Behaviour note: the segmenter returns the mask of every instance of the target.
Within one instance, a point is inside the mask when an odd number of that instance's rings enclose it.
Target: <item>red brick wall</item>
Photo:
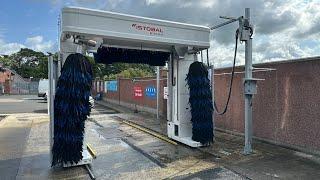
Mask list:
[[[119,78],[117,81],[117,91],[107,91],[107,93],[104,93],[104,99],[107,100],[111,100],[114,102],[118,102],[118,103],[122,102],[126,103],[139,105],[145,107],[156,109],[156,97],[152,98],[146,96],[145,91],[145,90],[148,86],[152,86],[156,88],[156,77],[150,77],[146,78],[135,78],[136,81],[133,82],[132,79],[123,78]],[[159,102],[160,106],[160,113],[164,116],[166,116],[167,105],[167,101],[163,99],[163,89],[166,85],[167,87],[167,82],[166,77],[162,77],[160,81],[160,98]],[[143,96],[138,98],[134,97],[134,89],[133,91],[134,86],[139,86],[142,88],[143,92]]]
[[[0,83],[5,83],[6,80],[10,80],[11,78],[11,72],[8,70],[3,71],[5,72],[0,72]]]
[[[10,80],[6,80],[4,83],[4,94],[10,94],[11,90],[11,81]]]
[[[277,70],[261,72],[255,72],[252,77],[265,79],[265,81],[258,82],[258,94],[254,96],[253,103],[253,130],[254,136],[286,145],[306,149],[313,152],[319,152],[320,150],[320,65],[320,58],[311,60],[293,60],[285,62],[254,65],[258,67],[273,68]],[[215,122],[217,127],[224,129],[244,133],[244,109],[243,82],[244,73],[236,74],[234,81],[234,86],[228,112],[222,116],[215,116]],[[221,108],[226,99],[230,75],[215,75],[215,96],[219,107]],[[228,69],[215,70],[215,74],[218,74],[232,71],[229,67]],[[237,68],[237,71],[243,71],[245,68]]]
[[[253,103],[253,130],[254,136],[281,144],[299,148],[303,148],[311,152],[320,153],[320,58],[313,58],[315,59],[293,60],[282,62],[254,65],[256,67],[274,68],[275,70],[261,72],[254,72],[252,77],[265,79],[265,81],[258,82],[258,94],[254,96]],[[244,131],[244,120],[243,73],[236,73],[234,81],[234,85],[228,111],[224,116],[215,116],[215,123],[218,128],[243,133]],[[156,100],[151,100],[145,97],[138,100],[132,99],[133,93],[133,85],[131,79],[118,79],[118,92],[107,92],[105,98],[130,103],[135,103],[147,107],[156,108]],[[215,75],[215,96],[218,107],[222,108],[226,100],[227,96],[230,74],[224,75]],[[166,81],[161,81],[161,91],[160,106],[163,111],[164,116],[166,113],[166,102],[163,98],[163,87],[166,86]],[[148,85],[152,85],[156,88],[156,81],[142,81],[135,84],[142,86],[143,90]],[[227,73],[232,70],[229,68],[215,70],[215,74]],[[236,71],[244,71],[244,67],[237,67]]]

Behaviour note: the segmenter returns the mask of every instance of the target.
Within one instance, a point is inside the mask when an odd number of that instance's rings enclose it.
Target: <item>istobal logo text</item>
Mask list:
[[[150,34],[151,35],[163,35],[164,33],[164,29],[161,27],[151,25],[137,24],[135,23],[130,26],[136,30],[146,32]]]

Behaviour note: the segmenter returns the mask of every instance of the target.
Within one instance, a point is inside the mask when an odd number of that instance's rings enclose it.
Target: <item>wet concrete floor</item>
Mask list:
[[[101,106],[96,106],[86,125],[86,142],[90,143],[97,153],[97,158],[93,162],[90,167],[97,179],[192,179],[196,178],[207,179],[213,177],[220,179],[245,179],[242,176],[224,167],[217,163],[215,157],[206,153],[181,145],[173,145],[138,130],[121,122],[115,118],[115,114],[121,116],[121,113]],[[90,179],[87,170],[82,166],[63,168],[50,168],[49,140],[49,123],[47,114],[20,113],[10,115],[1,121],[0,140],[1,144],[0,169],[1,179]]]
[[[317,157],[277,146],[256,141],[254,143],[255,153],[247,157],[242,154],[243,138],[220,132],[216,132],[216,143],[210,147],[200,148],[191,148],[182,144],[174,145],[161,140],[121,122],[124,119],[148,128],[162,134],[166,134],[166,121],[157,121],[151,114],[140,113],[136,114],[126,109],[96,105],[96,106],[86,124],[86,142],[91,144],[97,155],[90,167],[97,179],[320,179],[320,165]],[[44,113],[16,113],[9,115],[0,121],[0,179],[90,179],[88,172],[83,166],[64,168],[50,168],[49,133],[49,126],[48,115]]]
[[[208,155],[208,157],[214,156],[213,161],[216,163],[221,165],[229,170],[249,179],[320,179],[320,157],[316,155],[307,154],[260,141],[254,140],[253,144],[254,152],[252,155],[247,156],[243,154],[243,146],[244,141],[243,137],[226,133],[219,131],[215,131],[215,143],[208,147],[196,148],[201,152]],[[136,124],[143,126],[160,133],[166,135],[166,120],[155,120],[155,116],[144,113],[133,114],[135,113],[126,113],[124,114],[117,114],[116,116]],[[203,178],[207,175],[210,176],[210,172],[216,171],[216,169],[212,171],[210,170],[200,173],[195,173],[189,177],[197,176]],[[123,110],[128,111],[120,106],[112,105],[112,107],[119,111]],[[106,107],[110,107],[108,103],[100,103]]]

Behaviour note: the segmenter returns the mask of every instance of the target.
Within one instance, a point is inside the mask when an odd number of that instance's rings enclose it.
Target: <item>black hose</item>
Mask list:
[[[226,113],[228,108],[229,103],[231,96],[232,89],[234,76],[235,71],[236,57],[237,53],[238,39],[239,30],[237,30],[236,33],[235,39],[236,39],[234,55],[233,64],[231,75],[230,83],[229,88],[228,97],[226,103],[222,112],[219,112],[216,102],[215,100],[214,102],[214,109],[218,115],[222,115]]]

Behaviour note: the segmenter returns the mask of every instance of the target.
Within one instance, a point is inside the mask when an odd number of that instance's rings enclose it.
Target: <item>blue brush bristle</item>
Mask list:
[[[191,109],[191,113],[192,119],[191,117],[192,127],[192,139],[201,143],[204,145],[210,145],[213,141],[214,134],[213,133],[213,123],[212,116],[213,110],[212,95],[210,87],[210,81],[208,78],[208,72],[205,66],[200,62],[195,62],[190,65],[186,80],[190,91],[189,101]]]
[[[54,103],[54,142],[52,150],[53,157],[52,166],[59,165],[63,163],[69,163],[73,164],[79,162],[82,158],[82,151],[85,122],[91,111],[89,100],[92,78],[92,69],[86,57],[78,53],[76,54],[72,54],[68,56],[61,71],[61,75],[58,80],[57,85]]]
[[[103,47],[98,48],[97,53],[94,53],[94,58],[97,63],[110,64],[117,62],[128,63],[135,63],[148,64],[154,66],[164,66],[170,55],[170,53],[166,52],[155,51],[143,50],[129,49],[110,47],[105,47],[101,46]]]

